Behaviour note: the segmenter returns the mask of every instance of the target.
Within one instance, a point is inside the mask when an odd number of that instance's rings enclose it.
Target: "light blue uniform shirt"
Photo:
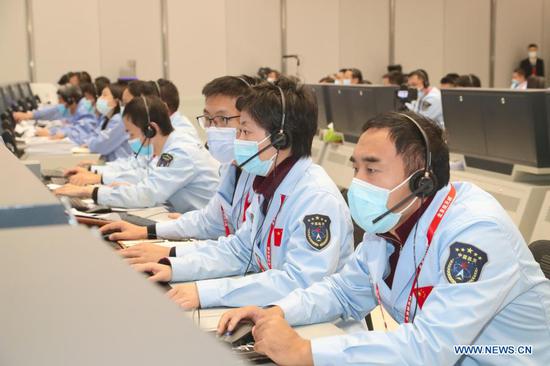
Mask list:
[[[418,288],[433,286],[422,308],[418,308],[412,323],[401,324],[397,330],[390,332],[370,331],[311,340],[314,365],[550,365],[550,284],[535,261],[520,233],[503,209],[493,197],[470,183],[453,183],[457,191],[456,198],[443,218],[433,237],[419,277]],[[341,271],[304,290],[297,290],[276,304],[282,308],[289,323],[293,325],[323,322],[339,317],[361,319],[377,305],[374,284],[378,284],[384,309],[399,323],[403,323],[406,304],[411,290],[415,268],[413,252],[414,228],[402,249],[395,273],[392,288],[388,288],[384,280],[389,273],[389,258],[395,247],[383,238],[367,234],[351,259]],[[438,192],[418,223],[415,245],[416,263],[420,262],[426,250],[428,228],[449,192],[450,185]],[[463,355],[455,353],[453,345],[531,345],[533,355],[506,354],[496,355]],[[413,296],[411,309],[413,314],[416,302]],[[484,254],[486,262],[478,261]],[[474,280],[462,282],[460,278]]]
[[[189,237],[197,239],[217,239],[218,237],[226,235],[226,225],[230,232],[233,233],[242,226],[246,207],[251,201],[253,195],[252,184],[255,177],[244,171],[242,171],[237,181],[237,168],[231,164],[224,164],[221,168],[221,182],[215,195],[204,208],[186,213],[177,219],[156,224],[156,233],[159,238],[178,239]],[[178,254],[178,248],[176,248],[176,254]]]
[[[145,207],[153,207],[168,202],[179,212],[185,212],[199,209],[205,206],[215,193],[219,182],[218,164],[203,146],[194,142],[190,137],[179,131],[173,131],[164,144],[161,155],[153,158],[145,169],[138,169],[134,172],[140,176],[136,184],[120,186],[114,188],[103,186],[98,189],[97,200],[98,204],[114,207],[136,208]],[[163,156],[171,161],[167,164]]]
[[[444,123],[442,105],[441,92],[438,88],[434,87],[430,87],[427,94],[422,96],[418,99],[410,103],[405,104],[410,110],[415,112],[421,115],[431,119],[437,123],[444,130]]]
[[[353,228],[348,208],[339,190],[323,169],[308,158],[304,158],[296,162],[276,190],[265,217],[260,210],[264,197],[256,193],[246,213],[246,221],[236,233],[227,237],[221,237],[216,241],[210,240],[178,247],[176,253],[182,257],[169,258],[173,270],[172,281],[198,281],[197,285],[201,307],[257,305],[266,305],[283,297],[296,288],[306,287],[328,275],[340,270],[353,251]],[[246,269],[254,273],[238,278],[218,278],[245,274]]]
[[[193,125],[186,116],[182,115],[178,110],[170,116],[171,122],[174,128],[184,131],[196,140],[195,141],[200,143],[201,141],[197,131]]]
[[[106,120],[102,120],[94,132],[85,142],[92,153],[99,153],[107,161],[112,161],[121,158],[127,157],[131,155],[132,151],[128,143],[128,135],[119,112],[111,117],[105,129],[101,129],[105,121]]]

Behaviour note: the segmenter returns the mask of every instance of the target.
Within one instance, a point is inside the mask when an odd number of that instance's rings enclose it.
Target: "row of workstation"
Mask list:
[[[504,208],[518,227],[528,243],[541,239],[549,239],[550,235],[550,92],[538,90],[519,91],[473,88],[442,89],[443,112],[452,162],[451,181],[470,181],[493,195]],[[335,130],[344,133],[344,143],[327,143],[318,138],[314,140],[312,152],[314,160],[323,167],[340,188],[347,188],[353,177],[352,165],[349,159],[364,123],[369,119],[382,112],[399,110],[400,106],[395,87],[347,86],[311,84],[319,105],[319,122],[321,129],[333,122]],[[362,105],[362,109],[351,110],[352,106]]]
[[[166,297],[160,287],[146,280],[143,275],[134,271],[114,252],[112,243],[106,243],[97,230],[68,224],[67,208],[43,184],[40,163],[37,172],[29,168],[29,161],[19,160],[0,143],[0,158],[2,170],[10,173],[0,175],[0,265],[3,272],[0,298],[10,300],[3,303],[0,321],[5,331],[0,336],[1,364],[71,364],[88,365],[121,363],[137,365],[179,363],[210,365],[238,365],[246,363],[234,355],[235,350],[216,339],[212,334],[220,317],[227,309],[203,309],[199,312],[184,312]],[[330,323],[295,328],[302,337],[311,338],[340,334],[344,331]],[[72,154],[60,154],[49,157],[50,168],[66,168],[74,165],[79,156]]]

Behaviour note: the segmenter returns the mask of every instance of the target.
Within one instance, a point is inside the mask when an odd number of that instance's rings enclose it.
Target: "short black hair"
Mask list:
[[[167,105],[170,112],[172,113],[176,112],[179,108],[180,102],[179,93],[177,88],[174,83],[169,80],[161,78],[157,80],[157,84],[159,87],[160,97]]]
[[[144,132],[149,122],[144,99],[146,100],[150,121],[156,123],[159,127],[162,135],[166,136],[174,131],[170,118],[168,109],[162,100],[156,96],[141,97],[136,97],[125,106],[123,114],[123,117],[128,117],[132,123],[138,127]]]
[[[532,43],[528,45],[528,48],[533,48],[533,47],[538,49],[538,45],[534,43]]]
[[[388,80],[391,85],[402,85],[404,82],[404,76],[401,72],[394,70],[383,75],[383,78],[387,78]]]
[[[94,81],[98,97],[102,92],[105,87],[111,83],[109,79],[107,77],[103,76],[98,76],[100,77],[96,77]]]
[[[131,80],[127,85],[128,90],[133,97],[137,97],[142,95],[147,96],[158,96],[157,86],[156,88],[155,82],[149,81],[149,82],[141,80]]]
[[[280,131],[282,119],[282,101],[279,86],[283,92],[285,100],[285,122],[284,131],[290,141],[291,154],[297,158],[311,156],[311,149],[313,138],[317,131],[317,122],[318,112],[316,99],[310,89],[283,76],[274,83],[261,83],[251,88],[251,92],[239,98],[236,104],[237,110],[247,112],[258,124],[270,134],[275,134]]]
[[[519,75],[523,76],[525,79],[526,75],[526,74],[524,70],[520,67],[513,69],[513,72],[518,74]]]
[[[80,83],[80,88],[84,97],[85,94],[88,94],[94,96],[94,98],[97,98],[97,93],[94,84],[87,82],[84,82]]]
[[[456,85],[457,79],[461,76],[457,73],[448,73],[443,77],[441,78],[440,83],[441,84],[451,84]]]
[[[355,78],[359,80],[358,82],[360,85],[364,81],[362,73],[359,69],[355,68],[349,68],[348,71],[351,71],[352,75],[352,78]]]
[[[79,82],[82,83],[82,82],[91,83],[92,81],[92,79],[90,75],[87,71],[81,71],[77,73],[78,79],[79,77]]]
[[[82,92],[79,86],[77,86],[67,83],[58,88],[57,94],[62,100],[70,105],[73,104],[77,104],[83,96]]]
[[[479,78],[476,75],[472,74],[468,74],[464,75],[461,75],[456,81],[456,85],[460,87],[481,87],[481,82]]]
[[[202,94],[207,98],[213,96],[220,95],[237,98],[249,93],[251,87],[261,82],[260,78],[246,75],[241,75],[239,76],[224,76],[214,79],[205,85],[202,90]]]
[[[58,81],[58,85],[64,85],[68,83],[69,83],[70,78],[74,76],[74,72],[68,72],[64,74],[63,74]]]
[[[429,87],[430,83],[429,80],[429,76],[427,72],[423,69],[418,69],[409,73],[408,77],[410,78],[412,76],[416,76],[422,80],[425,88]]]
[[[372,129],[388,129],[390,138],[394,143],[398,155],[402,156],[405,166],[407,176],[426,167],[425,157],[426,153],[426,147],[421,133],[412,121],[403,115],[404,114],[414,119],[424,131],[426,135],[430,146],[432,163],[432,170],[437,180],[437,190],[441,189],[449,183],[450,177],[449,154],[449,149],[445,139],[445,132],[435,122],[428,118],[413,112],[409,111],[404,113],[388,112],[379,115],[369,120],[363,127],[363,132]]]
[[[120,113],[120,104],[122,100],[122,95],[125,89],[126,89],[126,85],[116,82],[117,83],[112,83],[106,86],[109,90],[113,96],[117,104],[113,111],[113,115]]]

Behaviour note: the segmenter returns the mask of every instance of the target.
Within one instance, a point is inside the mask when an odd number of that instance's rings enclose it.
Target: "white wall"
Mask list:
[[[139,78],[155,80],[162,76],[162,64],[161,19],[159,1],[140,1],[139,3],[134,0],[98,0],[99,11],[98,15],[100,44],[100,69],[102,74],[112,79],[116,79],[120,74],[121,68],[127,68],[128,60],[135,60],[136,74]]]
[[[0,3],[0,54],[2,58],[0,62],[0,82],[9,82],[29,79],[28,63],[27,44],[25,29],[26,25],[25,6],[24,1],[8,0],[10,1],[2,0]]]
[[[97,1],[85,0],[33,0],[35,40],[36,70],[37,82],[56,82],[62,74],[70,70],[76,71],[85,70],[96,76],[100,73],[100,44]]]
[[[153,79],[162,76],[162,64],[160,0],[137,1],[127,0],[33,0],[37,81],[54,82],[67,70],[87,70],[94,76],[103,74],[115,79],[128,60],[136,60],[138,78]],[[226,74],[253,73],[261,66],[281,67],[280,57],[279,0],[168,0],[169,50],[170,76],[180,88],[184,99],[199,100],[201,87],[214,77]],[[287,0],[287,51],[302,56],[301,74],[305,81],[314,82],[342,67],[359,67],[368,80],[378,83],[388,64],[389,16],[389,0]],[[403,64],[405,71],[420,67],[427,69],[434,85],[447,72],[474,73],[480,76],[483,84],[488,86],[489,72],[489,0],[396,0],[396,62]],[[526,54],[526,44],[537,41],[546,60],[550,64],[550,1],[550,0],[497,0],[496,86],[508,87],[511,71]],[[27,50],[25,28],[25,5],[23,0],[1,0],[0,5],[0,50],[3,57],[0,69],[0,82],[28,79]],[[296,70],[294,61],[290,59],[288,71],[293,74]]]

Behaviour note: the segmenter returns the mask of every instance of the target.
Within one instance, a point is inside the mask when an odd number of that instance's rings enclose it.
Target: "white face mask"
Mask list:
[[[537,51],[529,51],[528,54],[530,59],[536,59],[537,57]]]
[[[234,142],[236,138],[237,132],[236,128],[226,127],[221,128],[215,127],[206,128],[208,148],[211,155],[221,163],[228,163],[234,160]]]
[[[276,80],[277,79],[268,77],[267,80],[268,82],[273,83],[276,81]]]
[[[345,78],[347,79],[343,79],[343,85],[351,85],[351,79],[349,79]]]

